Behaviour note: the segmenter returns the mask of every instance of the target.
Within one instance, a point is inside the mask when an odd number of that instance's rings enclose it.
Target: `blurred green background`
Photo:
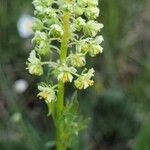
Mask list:
[[[78,97],[80,104],[80,112],[86,117],[91,117],[89,128],[80,135],[73,143],[73,150],[150,150],[150,0],[101,0],[99,6],[101,10],[101,15],[98,20],[103,23],[105,27],[102,32],[105,40],[103,44],[104,49],[104,53],[94,59],[89,59],[88,66],[93,66],[96,70],[95,85],[87,90],[79,93]],[[33,16],[32,0],[0,0],[0,150],[52,150],[51,144],[54,137],[54,126],[51,118],[46,117],[47,113],[47,109],[44,103],[36,98],[37,89],[35,84],[42,78],[33,77],[25,70],[26,66],[25,63],[29,53],[32,48],[31,41],[32,35],[25,38],[18,31],[17,24],[19,19],[26,15]],[[70,87],[67,87],[67,96],[71,95]]]

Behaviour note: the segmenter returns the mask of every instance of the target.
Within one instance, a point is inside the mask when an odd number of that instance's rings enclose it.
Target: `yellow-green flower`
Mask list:
[[[80,31],[83,27],[85,24],[85,20],[83,18],[79,17],[78,17],[75,22],[75,29],[76,27],[77,31]]]
[[[48,37],[46,33],[44,32],[36,31],[34,37],[32,41],[36,43],[37,45],[41,45],[39,44],[43,41],[47,41],[48,39]]]
[[[84,24],[83,31],[85,35],[93,37],[96,36],[98,32],[101,32],[99,31],[103,28],[103,24],[97,22],[93,20],[88,21],[85,25]]]
[[[81,45],[81,52],[86,53],[89,51],[89,44],[87,43],[83,43],[85,44]]]
[[[96,45],[93,44],[92,46],[92,44],[88,47],[90,47],[88,52],[91,57],[93,57],[97,55],[98,54],[103,52],[103,48],[99,45],[98,44]]]
[[[74,14],[77,16],[83,15],[84,11],[85,10],[81,7],[77,5],[76,5],[74,9]]]
[[[35,32],[36,30],[41,31],[42,30],[44,26],[41,20],[36,18],[33,24],[32,28]]]
[[[98,36],[94,38],[89,38],[85,39],[80,42],[79,43],[78,47],[78,51],[85,54],[88,53],[89,53],[90,56],[93,57],[97,55],[98,54],[103,52],[103,49],[101,45],[99,45],[103,42],[103,38],[102,36]]]
[[[81,7],[83,8],[87,6],[87,0],[77,0],[77,4]]]
[[[54,0],[34,0],[33,3],[33,4],[35,8],[35,15],[38,15],[46,17],[44,16],[47,15],[47,17],[51,17],[56,16],[56,14],[54,10],[51,6],[54,2]]]
[[[98,4],[98,0],[87,0],[88,6],[97,6]]]
[[[30,74],[38,75],[39,76],[43,74],[43,70],[42,65],[40,59],[36,57],[36,53],[33,49],[33,52],[32,50],[28,59],[27,66],[28,66],[27,69],[28,69]]]
[[[51,28],[50,34],[51,34],[55,37],[61,37],[63,35],[63,31],[62,27],[58,24],[53,24],[53,26],[52,24],[50,28]]]
[[[42,41],[39,46],[38,45],[35,49],[37,50],[38,54],[43,55],[47,55],[50,49],[50,44],[48,42],[44,41]]]
[[[85,16],[89,19],[96,19],[99,15],[99,8],[95,7],[87,7],[85,10]]]
[[[91,69],[86,73],[84,73],[81,75],[74,81],[75,87],[81,90],[81,89],[85,89],[88,88],[88,87],[93,85],[94,83],[94,81],[90,78],[94,76],[94,69],[93,68]]]
[[[77,70],[73,67],[69,67],[65,64],[61,65],[61,66],[57,68],[57,73],[58,71],[57,76],[57,78],[58,80],[64,82],[62,83],[68,82],[72,82],[73,78],[73,74],[75,74]]]
[[[75,54],[71,54],[68,56],[68,60],[71,65],[75,67],[82,67],[86,64],[85,55],[81,53],[77,53]]]
[[[65,83],[66,82],[72,82],[73,77],[71,73],[67,71],[64,71],[58,75],[58,80],[60,80]]]
[[[101,44],[104,40],[102,36],[100,35],[96,37],[94,41],[94,43],[99,44]]]
[[[46,103],[50,103],[54,101],[56,101],[56,93],[54,87],[53,87],[49,85],[43,84],[45,85],[39,85],[38,88],[39,92],[40,91],[37,96],[41,99],[44,99]]]
[[[87,7],[88,6],[97,6],[98,4],[98,0],[77,0],[77,4],[83,8]]]

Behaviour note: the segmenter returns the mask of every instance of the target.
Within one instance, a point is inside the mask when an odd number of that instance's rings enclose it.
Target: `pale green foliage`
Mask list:
[[[70,146],[74,136],[78,136],[78,135],[80,131],[86,128],[89,121],[89,119],[83,119],[78,113],[78,107],[79,105],[77,99],[77,95],[78,94],[74,93],[71,99],[72,100],[69,100],[64,108],[63,114],[62,115],[59,119],[59,123],[60,125],[63,129],[64,130],[62,134],[61,135],[62,140],[63,138],[64,145],[68,147]]]

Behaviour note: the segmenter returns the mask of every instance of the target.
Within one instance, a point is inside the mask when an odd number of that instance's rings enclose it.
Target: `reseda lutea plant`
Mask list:
[[[102,52],[103,49],[100,44],[102,43],[103,39],[102,35],[97,36],[100,31],[103,27],[103,24],[99,23],[95,20],[99,15],[98,0],[34,0],[33,4],[35,8],[35,22],[33,26],[35,33],[33,40],[35,47],[31,52],[27,64],[29,73],[35,75],[40,76],[44,74],[45,70],[48,70],[48,75],[51,79],[51,81],[43,82],[38,85],[38,91],[39,89],[38,97],[46,102],[49,110],[49,115],[52,115],[56,128],[56,142],[55,140],[57,150],[66,150],[70,145],[72,138],[81,130],[85,127],[84,121],[78,116],[77,111],[78,104],[75,96],[72,97],[72,99],[65,102],[64,97],[65,85],[68,81],[74,83],[74,87],[80,90],[85,89],[93,85],[94,82],[92,78],[94,75],[94,68],[88,69],[86,67],[86,55],[93,57]]]

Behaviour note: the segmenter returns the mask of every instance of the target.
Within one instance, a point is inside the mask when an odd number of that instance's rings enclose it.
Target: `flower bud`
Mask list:
[[[88,6],[97,6],[98,4],[98,0],[87,0]]]
[[[96,21],[91,20],[87,22],[84,26],[83,31],[85,35],[94,37],[94,35],[95,37],[97,33],[103,28],[103,24],[95,22]]]
[[[42,21],[47,27],[50,27],[51,25],[59,23],[59,22],[58,18],[54,17],[56,18],[43,18]]]
[[[77,67],[81,67],[85,65],[86,61],[85,60],[85,56],[81,53],[77,53],[75,54],[70,54],[70,57],[69,55],[68,60],[72,66]]]
[[[40,7],[41,8],[44,8],[41,10],[45,10],[43,9],[49,7],[54,3],[54,0],[41,0],[43,1],[39,0],[34,0],[33,3],[34,6],[36,10],[41,11]]]
[[[35,9],[38,9],[36,8],[42,5],[43,4],[39,1],[41,0],[33,0],[32,4],[34,5]]]
[[[77,0],[77,4],[81,7],[83,8],[87,6],[87,0]]]
[[[84,11],[85,10],[81,7],[77,6],[74,8],[74,13],[76,16],[80,16],[83,15]]]
[[[95,39],[95,43],[100,44],[104,41],[103,37],[100,35],[101,36],[97,36]]]
[[[56,15],[55,9],[54,9],[50,7],[49,7],[45,9],[44,9],[43,13],[46,15],[47,15],[48,18],[57,18],[57,13]]]
[[[50,26],[51,30],[50,33],[55,37],[61,37],[63,34],[63,30],[61,26],[57,24],[53,24],[52,26],[51,24],[51,28]]]
[[[99,15],[99,8],[95,7],[88,7],[84,10],[86,11],[84,12],[86,17],[90,20],[91,19],[96,19]]]
[[[42,41],[46,41],[48,38],[46,33],[44,32],[37,31],[36,30],[35,35],[33,39],[33,43],[34,42],[39,45]]]
[[[76,19],[75,23],[76,25],[75,24],[77,31],[80,31],[83,27],[85,24],[85,20],[80,17]]]
[[[35,7],[38,6],[42,5],[43,6],[49,6],[53,4],[54,2],[54,0],[42,0],[44,1],[38,0],[33,0],[33,4]]]
[[[88,43],[86,42],[82,44],[81,43],[81,48],[80,49],[82,53],[87,53],[89,51],[89,47],[90,48]]]
[[[46,41],[42,41],[38,47],[36,49],[38,53],[38,54],[43,55],[47,55],[50,49],[49,43]]]
[[[72,12],[73,10],[73,5],[71,4],[63,4],[61,8],[62,8],[63,11],[68,12]]]
[[[37,30],[40,31],[44,28],[42,27],[44,27],[42,22],[40,21],[42,20],[36,19],[33,24],[32,28],[35,32]]]

